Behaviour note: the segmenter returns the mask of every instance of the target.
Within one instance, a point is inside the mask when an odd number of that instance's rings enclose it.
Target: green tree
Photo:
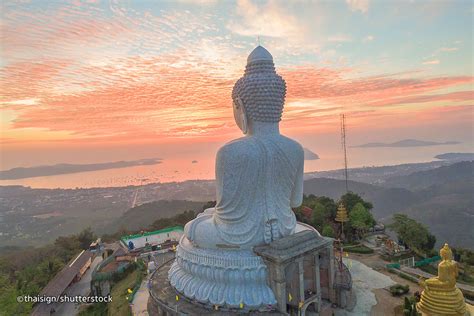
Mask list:
[[[55,241],[55,245],[57,248],[57,253],[58,251],[60,257],[66,258],[70,258],[76,254],[78,249],[82,249],[81,244],[77,238],[78,237],[73,235],[71,236],[63,237],[65,236],[58,237]]]
[[[308,195],[303,195],[303,202],[301,206],[297,208],[293,209],[295,213],[297,220],[310,224],[319,229],[323,228],[323,223],[328,222],[332,222],[335,216],[337,210],[337,206],[333,199],[326,197],[319,197],[312,194]],[[313,216],[309,219],[306,219],[302,211],[302,207],[310,207],[313,211]],[[314,215],[315,211],[317,215]]]
[[[90,227],[87,227],[87,228],[80,232],[77,237],[79,243],[81,248],[84,249],[88,249],[91,243],[95,241],[97,238],[97,237],[92,231]]]
[[[364,200],[357,194],[352,192],[348,192],[341,197],[340,201],[345,205],[346,209],[349,213],[352,211],[356,204],[361,203],[364,207],[365,209],[370,211],[373,207],[372,203],[368,202]]]
[[[427,241],[428,242],[423,245],[423,250],[425,250],[427,252],[432,251],[436,243],[436,237],[430,233],[428,231]]]
[[[311,221],[312,226],[316,228],[317,230],[321,230],[327,218],[326,214],[326,210],[324,206],[320,203],[316,203],[315,207],[313,208],[312,217],[312,223]]]
[[[430,234],[429,230],[425,226],[404,214],[394,214],[393,217],[393,223],[388,226],[396,232],[398,237],[399,241],[407,245],[411,249],[415,251],[428,252],[433,249],[436,240],[434,236]]]
[[[363,237],[370,227],[371,227],[376,223],[372,215],[364,206],[361,202],[357,202],[349,214],[349,218],[350,226],[355,230],[355,234],[360,238]]]
[[[317,203],[323,205],[324,207],[326,219],[327,218],[331,220],[335,218],[337,210],[337,205],[334,200],[328,197],[322,196],[316,198]]]
[[[335,233],[333,227],[329,225],[325,225],[323,228],[322,233],[320,233],[324,236],[333,238],[335,237]]]

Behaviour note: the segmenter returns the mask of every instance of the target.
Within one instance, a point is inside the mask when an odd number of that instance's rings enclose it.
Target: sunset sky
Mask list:
[[[233,84],[243,73],[247,56],[257,44],[257,38],[272,53],[278,71],[287,82],[288,90],[282,124],[282,132],[298,140],[305,146],[320,154],[330,142],[339,142],[339,115],[346,112],[351,145],[411,138],[438,141],[456,141],[473,144],[473,5],[471,1],[381,1],[359,0],[310,2],[302,1],[92,1],[17,1],[1,0],[1,87],[0,91],[2,168],[60,162],[90,162],[153,157],[171,157],[185,147],[189,154],[207,151],[213,156],[217,147],[240,135],[233,121],[230,96]]]

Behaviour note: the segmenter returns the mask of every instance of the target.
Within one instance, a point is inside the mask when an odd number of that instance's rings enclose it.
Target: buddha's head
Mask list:
[[[248,57],[245,73],[236,83],[233,88],[232,94],[234,115],[235,120],[240,129],[246,134],[248,126],[260,122],[273,123],[277,125],[280,120],[282,115],[286,92],[286,85],[284,80],[276,73],[272,56],[264,47],[258,45]]]
[[[440,250],[440,256],[441,256],[443,260],[452,260],[453,257],[452,252],[450,248],[446,242],[443,247]]]

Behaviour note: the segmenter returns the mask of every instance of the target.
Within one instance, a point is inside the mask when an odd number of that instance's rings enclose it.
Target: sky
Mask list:
[[[260,43],[272,53],[278,72],[287,81],[287,95],[281,130],[318,154],[339,141],[339,119],[341,112],[347,115],[348,141],[353,145],[369,142],[391,142],[409,138],[437,141],[458,141],[464,144],[473,144],[474,92],[473,65],[473,3],[469,1],[383,1],[363,0],[319,1],[214,1],[210,0],[138,1],[10,1],[1,1],[0,116],[1,168],[63,162],[93,162],[154,157],[168,158],[174,155],[214,154],[219,146],[241,135],[232,117],[231,96],[232,85],[243,74],[248,54]]]

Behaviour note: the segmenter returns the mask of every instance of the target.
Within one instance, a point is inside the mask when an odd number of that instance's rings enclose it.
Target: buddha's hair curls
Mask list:
[[[233,87],[232,96],[235,103],[238,97],[241,99],[248,117],[255,121],[268,122],[280,122],[283,110],[286,93],[286,84],[282,77],[276,73],[273,62],[269,60],[262,60],[247,64],[244,76],[239,79]]]

